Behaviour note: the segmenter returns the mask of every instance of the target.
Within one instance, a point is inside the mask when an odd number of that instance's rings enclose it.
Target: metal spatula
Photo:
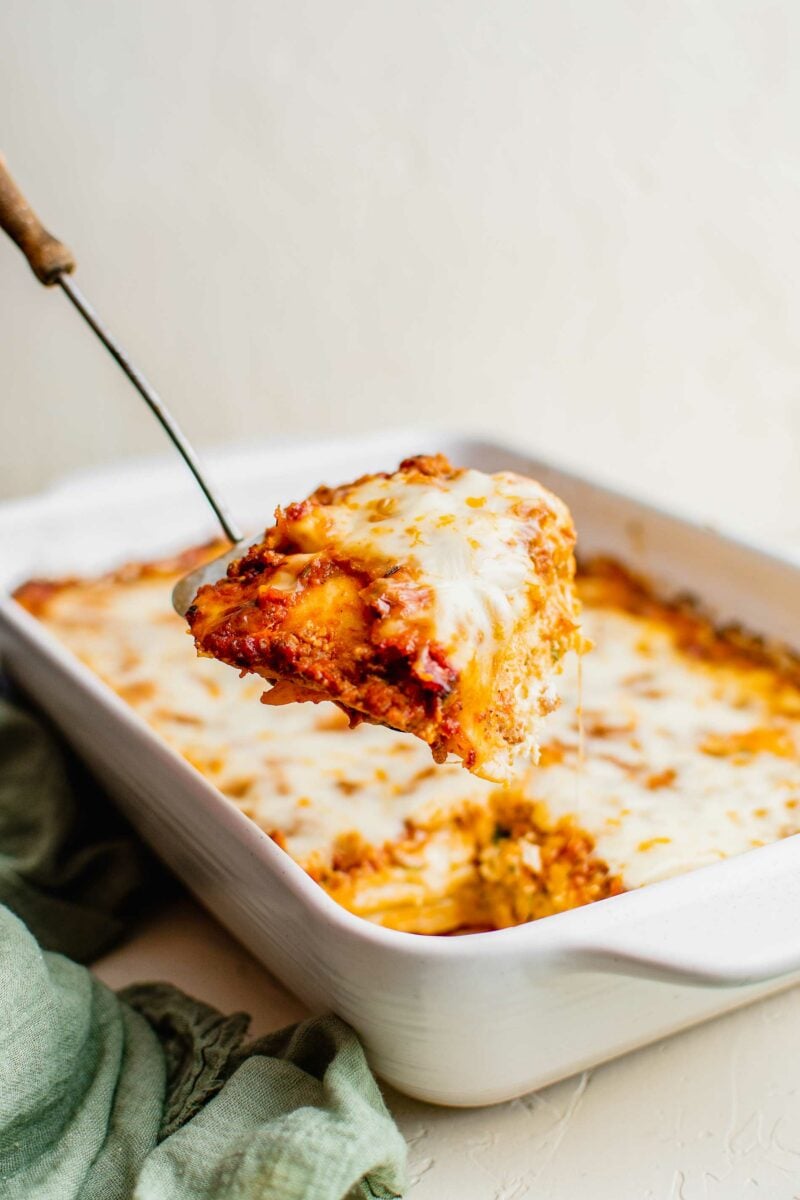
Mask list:
[[[248,545],[218,494],[212,487],[196,455],[179,426],[153,387],[137,369],[70,277],[75,269],[76,263],[71,251],[45,229],[8,171],[4,159],[0,155],[0,226],[22,250],[38,280],[46,286],[58,285],[112,356],[150,408],[182,456],[216,515],[226,538],[234,545],[224,554],[188,574],[177,583],[171,596],[177,613],[183,617],[202,583],[215,581],[223,575],[229,562],[242,554]]]

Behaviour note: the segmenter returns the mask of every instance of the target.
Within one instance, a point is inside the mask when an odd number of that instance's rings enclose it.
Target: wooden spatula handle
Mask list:
[[[71,273],[76,264],[72,252],[45,229],[8,171],[4,158],[0,154],[0,226],[21,249],[38,279],[47,286],[54,284],[60,275]]]

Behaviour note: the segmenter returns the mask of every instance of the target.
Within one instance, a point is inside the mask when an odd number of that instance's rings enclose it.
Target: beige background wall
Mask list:
[[[580,1],[474,0],[5,0],[0,7],[0,99],[3,151],[48,223],[78,252],[80,281],[200,444],[424,420],[492,430],[637,488],[763,533],[800,529],[800,103],[800,7],[789,0]],[[34,491],[64,471],[163,448],[159,432],[58,294],[43,293],[9,244],[0,244],[0,494]]]

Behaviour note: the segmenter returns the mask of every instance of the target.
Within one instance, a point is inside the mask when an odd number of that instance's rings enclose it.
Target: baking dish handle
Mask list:
[[[574,967],[633,975],[679,984],[734,987],[761,983],[800,972],[800,834],[775,844],[642,890],[597,906],[606,910],[595,937],[583,937],[572,944],[569,957]],[[631,908],[624,901],[636,901],[637,917],[631,921]],[[723,871],[729,876],[721,887]]]

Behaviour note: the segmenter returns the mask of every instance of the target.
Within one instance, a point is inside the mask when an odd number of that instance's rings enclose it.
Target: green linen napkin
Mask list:
[[[352,1030],[333,1015],[314,1019],[254,1041],[246,1041],[247,1017],[242,1013],[227,1017],[167,984],[138,984],[116,995],[58,949],[87,960],[120,935],[129,909],[154,869],[146,854],[71,764],[66,765],[52,737],[31,716],[0,700],[0,900],[9,907],[0,907],[0,1196],[13,1200],[220,1200],[340,1200],[344,1197],[393,1197],[402,1194],[406,1151]]]
[[[6,699],[0,697],[0,901],[18,914],[45,949],[56,950],[84,963],[93,960],[120,938],[131,919],[145,904],[164,898],[169,886],[165,873],[137,840],[75,757],[66,751],[40,721]]]

